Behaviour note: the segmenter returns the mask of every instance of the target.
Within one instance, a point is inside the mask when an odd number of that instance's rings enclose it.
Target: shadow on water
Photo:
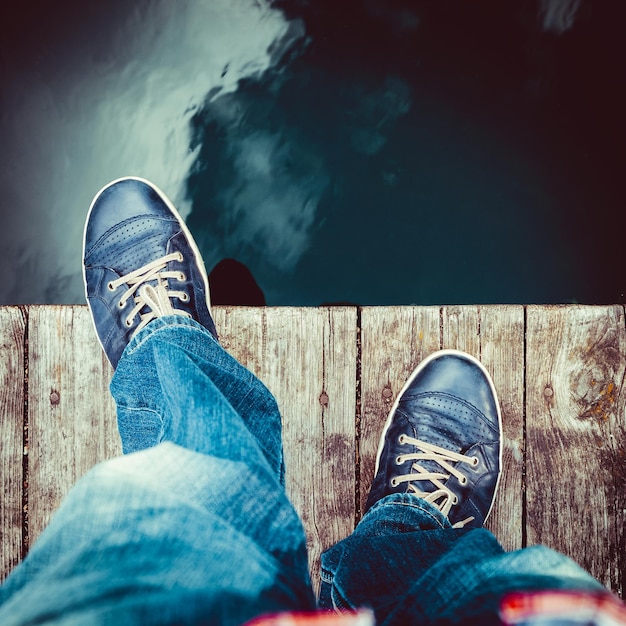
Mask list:
[[[73,143],[64,145],[65,175],[76,165],[75,153],[92,155],[91,171],[68,218],[74,242],[98,177],[134,174],[150,177],[181,205],[209,268],[223,277],[215,290],[224,293],[223,258],[248,266],[270,305],[312,305],[331,302],[370,304],[623,302],[626,281],[621,270],[621,235],[616,225],[621,198],[620,155],[626,136],[622,116],[626,101],[619,84],[621,67],[619,26],[626,16],[623,2],[602,6],[589,0],[489,1],[483,3],[382,0],[278,0],[272,3],[237,1],[238,11],[249,5],[246,19],[228,19],[232,4],[202,14],[205,3],[181,4],[174,14],[160,2],[137,5],[134,18],[119,8],[104,30],[141,23],[148,29],[144,44],[114,53],[103,34],[100,54],[65,81],[77,94],[76,106],[82,124],[71,126]],[[27,291],[30,300],[72,301],[78,297],[78,271],[66,270],[65,281],[49,280],[46,293]],[[87,132],[90,122],[131,115],[131,124],[114,124],[113,133],[124,149],[91,150],[110,140],[111,132]],[[101,102],[90,107],[78,85],[83,72],[102,67],[102,57],[109,61],[100,78],[91,78]],[[61,67],[90,46],[77,40],[70,49],[57,43],[46,48]],[[19,205],[26,192],[13,189],[8,181],[9,159],[5,157],[1,182]],[[268,31],[245,54],[232,52],[262,26]],[[21,272],[36,274],[37,260],[22,251]],[[59,186],[54,206],[62,207],[73,186]],[[20,78],[12,73],[10,85],[20,85]],[[41,183],[32,193],[45,198]],[[38,242],[25,238],[31,250]]]

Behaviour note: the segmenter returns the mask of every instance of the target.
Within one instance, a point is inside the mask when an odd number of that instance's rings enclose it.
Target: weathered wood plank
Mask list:
[[[454,349],[466,352],[479,359],[481,358],[481,347],[482,339],[480,325],[480,308],[473,306],[446,306],[442,308],[441,319],[442,338],[441,349]]]
[[[267,348],[261,378],[276,396],[283,418],[283,438],[287,471],[286,482],[288,494],[302,518],[307,534],[310,566],[315,590],[319,588],[319,560],[321,552],[349,534],[354,529],[355,511],[355,397],[357,362],[356,343],[356,312],[354,308],[331,307],[315,309],[273,309],[268,312],[266,342]]]
[[[23,312],[17,307],[1,307],[0,312],[0,480],[2,484],[2,495],[0,503],[0,582],[4,579],[21,558],[23,517],[22,509],[23,479],[23,457],[24,451],[23,440],[24,418],[24,343],[26,324]]]
[[[267,309],[262,307],[237,307],[215,306],[212,310],[220,344],[226,350],[260,379],[263,372],[263,367],[265,363],[267,324]]]
[[[221,345],[262,380],[276,397],[283,419],[283,437],[285,453],[287,493],[301,517],[307,534],[312,580],[317,591],[319,587],[319,557],[322,551],[349,534],[354,527],[355,511],[355,476],[354,471],[355,449],[356,309],[335,307],[318,309],[215,307],[214,314]]]
[[[491,516],[486,525],[496,536],[506,550],[516,550],[523,546],[524,481],[524,398],[525,372],[524,368],[525,330],[525,314],[523,306],[490,306],[481,308],[481,352],[480,359],[492,376],[500,402],[503,431],[503,468],[498,491]]]
[[[117,430],[114,404],[108,389],[112,370],[99,345],[86,306],[53,307],[31,306],[29,314],[29,507],[29,538],[31,545],[37,538],[73,484],[96,463],[121,453],[121,446]]]
[[[616,592],[624,594],[626,481],[626,426],[623,381],[626,370],[626,334],[623,307],[527,307],[527,324],[522,306],[439,307],[366,307],[361,310],[360,410],[357,416],[358,450],[358,483],[354,475],[357,351],[355,307],[310,309],[216,307],[214,312],[222,344],[264,381],[276,396],[283,415],[288,491],[303,519],[309,540],[313,579],[318,585],[318,559],[321,551],[350,532],[356,516],[355,489],[362,508],[369,490],[380,433],[392,402],[416,364],[440,347],[455,347],[477,355],[492,374],[502,405],[505,440],[503,480],[489,526],[508,550],[521,546],[521,499],[524,446],[524,417],[526,413],[527,519],[525,528],[529,544],[541,542],[570,555]],[[108,391],[111,370],[97,342],[86,307],[31,307],[28,314],[29,349],[30,491],[29,497],[30,543],[34,541],[69,488],[93,464],[120,452],[113,403]],[[23,410],[23,339],[25,322],[18,308],[0,308],[0,352],[5,392],[0,392],[0,465],[3,483],[2,516],[2,575],[14,565],[21,551],[22,495],[22,424],[6,418]]]
[[[623,308],[619,306],[596,307],[586,306],[547,307],[529,306],[527,310],[527,408],[527,532],[529,544],[543,543],[570,556],[611,589],[623,594],[625,529],[624,524],[624,509],[626,489],[625,451],[626,447],[623,386],[626,367],[626,334]]]
[[[393,402],[413,370],[423,358],[440,348],[440,311],[438,307],[364,307],[361,312],[361,385],[360,436],[359,440],[360,512],[364,510],[374,472],[375,460],[382,430]]]
[[[486,525],[497,537],[505,549],[512,550],[522,547],[523,507],[523,449],[524,429],[523,416],[524,382],[524,310],[522,306],[489,305],[480,307],[466,306],[444,307],[442,311],[442,348],[460,349],[478,358],[489,372],[494,382],[501,406],[503,430],[503,467],[499,488],[491,515]]]

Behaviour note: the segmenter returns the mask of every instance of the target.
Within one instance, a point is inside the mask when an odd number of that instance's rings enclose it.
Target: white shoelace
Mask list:
[[[185,282],[186,278],[184,272],[164,270],[170,261],[183,261],[183,255],[179,252],[175,252],[153,261],[144,266],[108,283],[107,288],[112,291],[125,284],[129,287],[120,298],[118,305],[120,309],[124,307],[128,299],[133,297],[135,306],[126,318],[125,323],[128,328],[131,328],[138,313],[141,321],[131,336],[133,336],[155,318],[170,315],[179,315],[191,317],[187,312],[173,308],[171,299],[176,298],[183,302],[189,301],[189,296],[186,292],[178,290],[169,290],[168,279]],[[143,314],[139,312],[145,307],[149,310]],[[148,284],[148,281],[156,281],[156,285]]]
[[[395,461],[399,465],[407,461],[414,461],[411,467],[412,473],[396,476],[391,479],[391,484],[393,488],[404,482],[409,482],[409,488],[419,496],[434,505],[447,517],[452,506],[458,503],[457,496],[441,482],[447,481],[453,474],[463,486],[467,483],[467,477],[457,468],[451,465],[450,462],[461,462],[476,466],[479,461],[477,457],[471,457],[442,448],[402,434],[399,438],[399,443],[415,446],[422,451],[398,456]],[[442,472],[429,472],[418,464],[424,461],[433,461],[440,465],[446,473]],[[423,492],[413,483],[417,481],[431,481],[437,489],[432,492]],[[454,524],[453,528],[461,528],[475,518],[470,517]]]

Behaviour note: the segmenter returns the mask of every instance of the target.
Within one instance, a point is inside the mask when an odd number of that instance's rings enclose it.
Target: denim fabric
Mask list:
[[[280,417],[275,401],[267,389],[218,345],[209,332],[192,321],[178,317],[153,321],[127,346],[110,386],[118,406],[121,436],[125,452],[141,450],[98,465],[77,483],[24,562],[16,568],[0,590],[0,625],[37,623],[70,624],[240,624],[261,613],[289,609],[313,609],[315,604],[310,585],[304,532],[300,521],[284,492]]]
[[[71,625],[239,624],[267,612],[314,609],[315,603],[309,580],[304,531],[285,493],[280,416],[274,399],[264,385],[223,350],[209,332],[191,320],[171,316],[150,322],[126,347],[111,384],[125,456],[99,464],[77,483],[23,563],[18,566],[0,589],[0,624],[7,626],[39,623]],[[455,620],[486,612],[493,616],[498,597],[508,589],[549,588],[604,589],[567,558],[541,546],[506,554],[486,529],[455,530],[435,507],[407,493],[384,497],[367,512],[352,535],[323,554],[321,605],[341,608],[373,606],[380,624],[426,623],[439,618]]]
[[[119,430],[125,454],[151,447],[162,441],[172,441],[187,449],[225,459],[240,460],[254,466],[263,455],[272,472],[284,483],[284,472],[281,431],[281,419],[275,399],[263,384],[219,345],[210,332],[192,320],[177,316],[156,319],[131,341],[124,352],[111,383],[111,392],[116,402]]]
[[[499,623],[497,614],[500,599],[507,591],[539,589],[572,589],[590,591],[606,591],[604,587],[570,559],[543,546],[536,546],[509,553],[505,552],[491,533],[485,529],[453,529],[449,521],[433,505],[410,494],[391,494],[378,501],[364,516],[352,534],[322,555],[322,584],[319,606],[344,610],[367,606],[373,609],[378,624],[393,625],[465,622],[471,623],[480,617],[480,623]]]

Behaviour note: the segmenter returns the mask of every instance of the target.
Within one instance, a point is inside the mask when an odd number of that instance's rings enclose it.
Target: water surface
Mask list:
[[[0,139],[2,143],[0,238],[5,261],[0,272],[0,302],[84,302],[80,264],[83,221],[92,196],[111,179],[130,174],[150,178],[174,199],[197,238],[209,270],[227,256],[247,264],[272,305],[312,305],[331,302],[370,304],[623,302],[626,282],[621,268],[622,236],[619,226],[625,99],[621,86],[624,55],[617,30],[626,17],[623,3],[551,0],[484,3],[368,0],[335,2],[225,0],[154,2],[67,4],[51,8],[44,2],[21,7],[14,23],[2,25]]]

